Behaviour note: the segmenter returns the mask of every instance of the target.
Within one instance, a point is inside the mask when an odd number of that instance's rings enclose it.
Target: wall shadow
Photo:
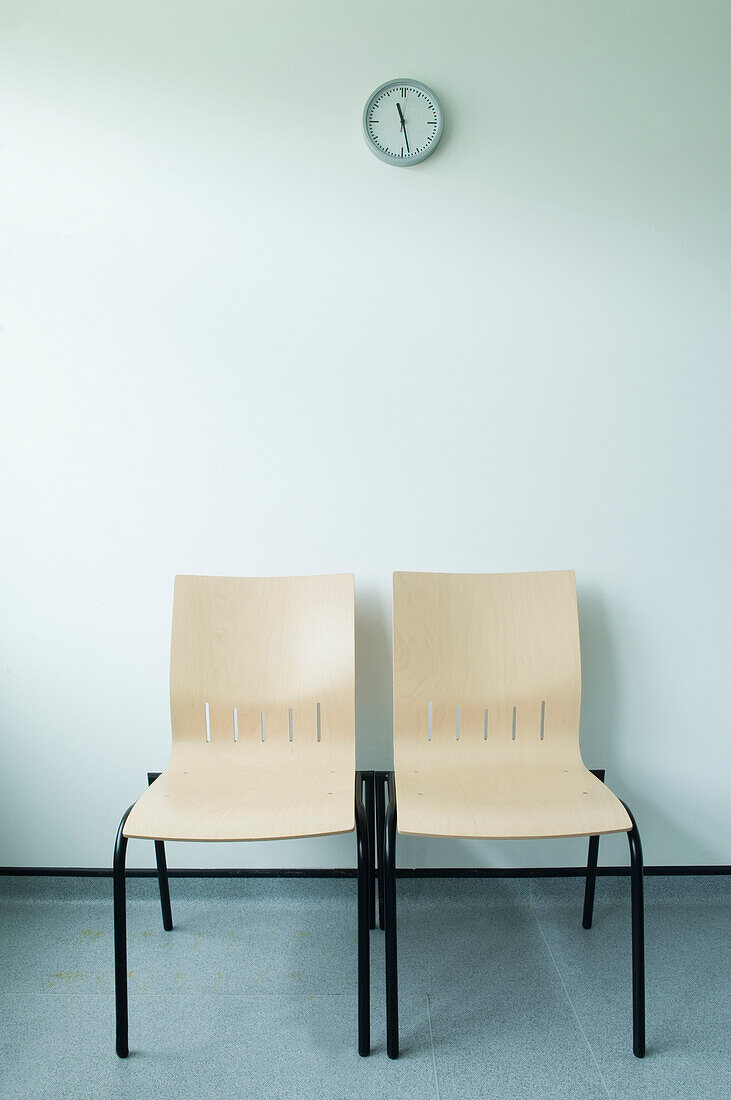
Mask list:
[[[620,680],[615,649],[603,592],[581,588],[578,602],[581,639],[582,675],[581,751],[584,762],[588,768],[605,768],[607,785],[632,809],[643,841],[644,857],[646,865],[673,863],[714,863],[714,854],[700,838],[692,836],[692,823],[686,821],[683,828],[668,812],[655,793],[652,774],[639,770],[625,749],[620,752],[618,699],[622,699],[626,686]],[[628,860],[626,840],[621,836],[603,838],[600,848],[600,863],[624,865]],[[662,838],[662,850],[673,852],[673,859],[656,857],[658,838]],[[632,736],[641,739],[644,731],[633,727]],[[624,645],[633,648],[634,638],[625,636]]]
[[[356,593],[355,625],[357,764],[359,769],[390,769],[393,765],[392,705],[392,617],[390,595],[386,597],[374,587],[358,586]]]
[[[598,591],[582,588],[578,599],[582,671],[581,745],[583,761],[590,768],[605,768],[610,779],[616,754],[616,742],[612,735],[616,725],[616,700],[618,696],[617,669],[612,639],[602,595]]]

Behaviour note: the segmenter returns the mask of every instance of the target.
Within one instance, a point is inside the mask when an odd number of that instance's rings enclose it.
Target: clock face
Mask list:
[[[368,98],[363,116],[363,123],[366,140],[374,154],[387,163],[403,166],[411,165],[422,161],[434,151],[442,135],[443,123],[442,109],[436,96],[427,86],[413,80],[404,79],[386,82]]]

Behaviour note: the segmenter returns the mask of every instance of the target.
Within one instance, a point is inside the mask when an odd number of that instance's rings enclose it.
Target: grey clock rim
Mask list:
[[[433,153],[439,144],[443,131],[443,112],[440,101],[432,89],[422,82],[409,78],[398,78],[389,80],[380,85],[369,95],[364,108],[362,118],[363,131],[366,142],[372,153],[383,162],[395,167],[410,167],[423,161]],[[367,118],[368,110],[373,101],[384,89],[397,86],[400,84],[407,85],[415,88],[427,94],[434,103],[437,114],[437,130],[434,138],[427,148],[421,153],[414,157],[404,161],[398,160],[380,151],[373,142],[368,132],[367,125]]]

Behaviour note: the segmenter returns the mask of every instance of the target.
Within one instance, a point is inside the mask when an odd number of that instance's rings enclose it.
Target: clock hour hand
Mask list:
[[[401,128],[403,131],[406,144],[407,151],[410,155],[410,150],[403,112],[402,112],[400,103],[397,100],[397,108],[398,112],[401,122]]]

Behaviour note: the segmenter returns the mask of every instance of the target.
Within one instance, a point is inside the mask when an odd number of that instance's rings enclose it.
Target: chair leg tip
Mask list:
[[[129,1049],[127,1044],[117,1044],[116,1051],[118,1057],[122,1059],[127,1058],[129,1053]]]
[[[582,922],[582,927],[587,930],[591,928],[592,926],[592,921],[591,919],[587,919],[585,918]]]

